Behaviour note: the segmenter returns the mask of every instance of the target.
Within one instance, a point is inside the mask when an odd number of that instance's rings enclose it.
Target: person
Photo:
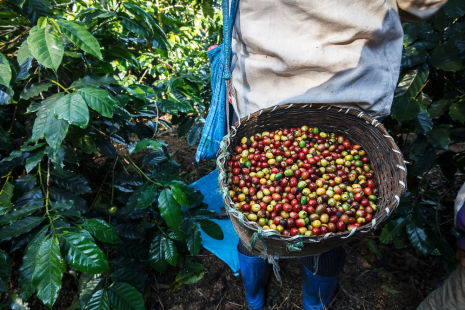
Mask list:
[[[299,1],[295,0],[232,0],[231,9],[236,8],[232,38],[231,84],[235,92],[235,100],[231,100],[236,120],[261,109],[288,103],[324,103],[346,108],[355,107],[363,110],[365,114],[375,118],[389,115],[395,89],[399,75],[403,44],[403,31],[401,21],[418,22],[430,18],[445,4],[447,0],[360,0],[356,1],[320,0]],[[337,275],[343,268],[345,257],[344,249],[340,247],[320,255],[316,265],[313,257],[302,258],[303,268],[303,309],[323,309],[331,300],[337,288]],[[247,302],[251,309],[263,309],[265,304],[265,288],[270,272],[270,265],[261,258],[251,254],[243,244],[239,242],[238,253]]]
[[[443,285],[428,295],[428,297],[418,306],[417,310],[434,310],[438,309],[445,310],[465,309],[465,182],[461,188],[455,200],[455,226],[460,235],[457,248],[456,257],[459,261],[459,265],[453,273],[444,281]]]

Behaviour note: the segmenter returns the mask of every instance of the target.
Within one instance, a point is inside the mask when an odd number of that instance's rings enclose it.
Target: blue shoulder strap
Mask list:
[[[236,11],[238,4],[239,0],[232,0],[231,5],[231,13],[229,13],[229,0],[222,0],[223,22],[223,39],[224,43],[223,50],[224,54],[225,66],[223,77],[223,79],[227,80],[231,79],[231,72],[230,68],[231,64],[231,51],[232,31],[236,15]]]

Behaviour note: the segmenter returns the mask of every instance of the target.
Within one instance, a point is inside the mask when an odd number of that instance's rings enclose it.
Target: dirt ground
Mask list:
[[[411,246],[398,251],[391,245],[381,244],[378,240],[381,230],[344,246],[347,253],[345,266],[339,277],[339,289],[327,309],[335,310],[346,309],[361,309],[365,310],[376,309],[415,309],[424,298],[437,287],[445,273],[444,269],[433,266],[433,257],[420,257]],[[172,266],[164,274],[160,274],[147,267],[149,274],[144,298],[147,310],[229,309],[247,309],[241,277],[236,277],[227,265],[207,250],[203,249],[194,260],[205,265],[207,272],[203,278],[195,284],[185,285],[175,292],[169,288],[179,270]],[[266,310],[302,309],[302,266],[299,259],[280,260],[282,282],[280,283],[271,274],[266,290]],[[194,158],[196,146],[189,147],[185,138],[177,139],[176,133],[164,131],[158,137],[168,142],[171,155],[181,166],[181,175],[188,183],[192,183],[215,169],[214,161],[196,163]],[[442,202],[446,207],[440,214],[441,232],[456,250],[451,231],[453,223],[453,203],[455,196],[465,179],[464,175],[459,175],[455,184],[449,183],[441,174],[438,168],[433,168],[427,176],[428,181],[423,186],[430,190],[444,194]],[[71,310],[78,300],[76,280],[71,274],[64,274],[63,287],[53,309]],[[28,300],[31,309],[48,309],[34,296]],[[11,274],[13,291],[18,290],[18,269],[14,267]],[[0,305],[6,301],[6,294],[0,292]],[[377,253],[372,250],[375,242]]]

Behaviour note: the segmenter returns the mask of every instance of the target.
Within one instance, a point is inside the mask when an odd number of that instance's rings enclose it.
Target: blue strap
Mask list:
[[[232,31],[235,19],[237,7],[239,0],[232,0],[231,7],[231,14],[229,11],[229,0],[222,0],[223,22],[223,36],[224,46],[223,50],[224,54],[225,66],[223,77],[223,79],[227,80],[231,79],[231,72],[230,68],[231,64],[231,51]]]

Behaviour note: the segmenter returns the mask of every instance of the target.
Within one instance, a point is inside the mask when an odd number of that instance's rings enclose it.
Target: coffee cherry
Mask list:
[[[257,222],[264,230],[273,229],[284,235],[297,235],[314,236],[343,231],[361,226],[373,220],[374,213],[377,209],[376,203],[379,194],[369,156],[359,143],[353,145],[344,137],[323,131],[316,127],[303,126],[299,128],[287,128],[270,132],[261,132],[249,137],[242,137],[226,164],[228,191],[228,195],[235,204],[236,208],[247,215],[248,220]]]

